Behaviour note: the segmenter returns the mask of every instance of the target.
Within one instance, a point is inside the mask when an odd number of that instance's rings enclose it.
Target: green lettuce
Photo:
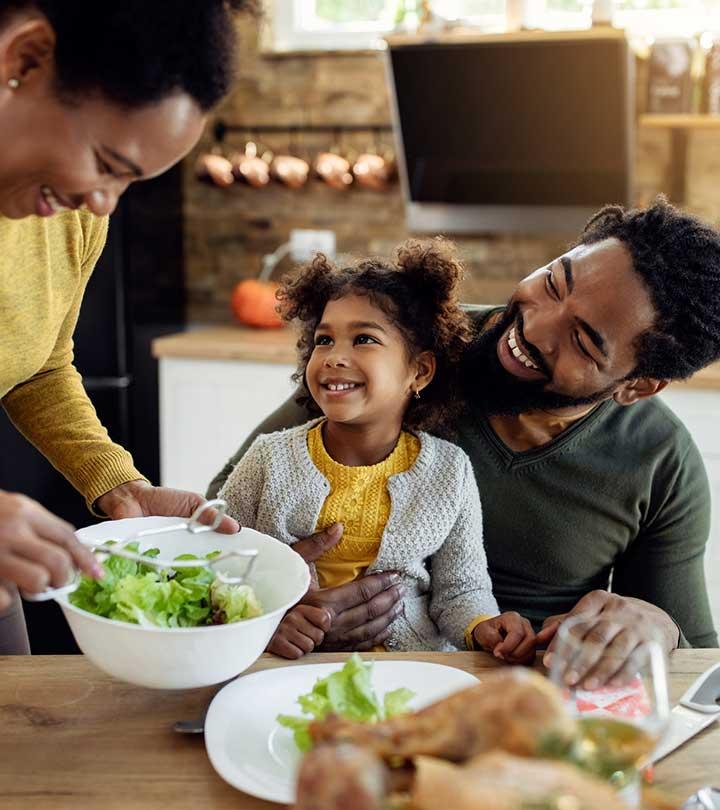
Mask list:
[[[158,569],[152,566],[119,557],[109,556],[103,564],[105,575],[99,581],[82,576],[78,587],[69,597],[69,601],[77,607],[100,616],[141,625],[171,628],[201,626],[210,624],[234,622],[261,615],[262,608],[252,588],[248,585],[232,586],[216,582],[213,572],[205,566],[182,568],[172,571]],[[125,549],[139,553],[139,543],[128,543]],[[144,552],[145,556],[158,557],[160,549],[150,549]],[[199,558],[191,554],[178,555],[177,560],[193,560]],[[220,552],[212,552],[205,557],[210,560]]]
[[[263,613],[262,607],[252,587],[248,585],[232,585],[216,581],[211,586],[211,600],[215,614],[215,618],[218,623],[231,623],[259,616]]]
[[[298,697],[297,702],[306,716],[278,715],[277,719],[279,724],[293,731],[295,742],[300,751],[305,752],[312,748],[312,739],[308,728],[312,722],[323,720],[332,713],[356,722],[375,723],[408,711],[408,703],[415,695],[410,689],[402,688],[386,693],[381,703],[372,686],[372,663],[365,662],[355,652],[341,669],[322,679],[318,679],[310,693]]]

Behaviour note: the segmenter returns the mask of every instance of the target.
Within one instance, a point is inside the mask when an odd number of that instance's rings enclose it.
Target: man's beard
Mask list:
[[[497,355],[497,346],[500,339],[512,325],[516,324],[522,338],[522,319],[518,308],[516,304],[504,312],[498,323],[477,336],[465,352],[461,365],[461,382],[467,403],[473,411],[478,410],[489,416],[514,415],[537,410],[556,410],[594,404],[607,399],[614,390],[616,384],[589,395],[575,397],[544,390],[547,380],[529,381],[516,378],[503,367]],[[542,358],[523,340],[529,351],[531,359],[544,372],[549,371]]]

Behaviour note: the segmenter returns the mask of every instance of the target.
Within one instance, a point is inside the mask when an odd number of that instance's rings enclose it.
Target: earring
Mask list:
[[[414,397],[417,401],[418,400],[421,398],[419,390],[416,389],[414,392]]]
[[[20,80],[14,77],[13,77],[9,79],[7,83],[8,87],[12,90],[17,90],[20,86]]]

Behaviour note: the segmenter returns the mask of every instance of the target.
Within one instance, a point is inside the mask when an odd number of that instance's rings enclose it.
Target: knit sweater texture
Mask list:
[[[12,422],[24,435],[69,481],[85,498],[89,506],[99,497],[120,484],[143,477],[135,468],[130,454],[110,439],[84,389],[80,375],[73,365],[73,336],[86,286],[106,240],[108,220],[78,209],[63,212],[47,218],[33,216],[17,220],[0,217],[0,316],[2,327],[0,346],[0,399]]]
[[[405,472],[390,477],[387,485],[392,507],[382,537],[378,554],[366,573],[388,570],[400,572],[406,591],[403,614],[392,623],[390,638],[384,643],[388,650],[426,650],[451,651],[464,648],[464,629],[479,615],[497,615],[498,609],[492,592],[483,544],[481,504],[472,468],[466,454],[454,445],[420,431],[420,451],[414,464]],[[268,534],[290,545],[313,533],[331,488],[327,479],[313,463],[308,450],[307,433],[318,420],[288,430],[258,437],[232,472],[219,494],[228,501],[228,513],[246,526]]]
[[[321,531],[337,523],[343,523],[343,534],[339,543],[327,551],[315,564],[320,587],[335,587],[353,581],[363,574],[377,557],[383,532],[391,511],[391,504],[387,483],[391,476],[404,472],[412,467],[420,450],[420,440],[408,432],[402,431],[394,450],[379,463],[367,466],[348,466],[335,461],[328,453],[323,443],[322,422],[308,432],[308,450],[314,464],[327,479],[330,485],[330,492],[323,505],[314,531]]]

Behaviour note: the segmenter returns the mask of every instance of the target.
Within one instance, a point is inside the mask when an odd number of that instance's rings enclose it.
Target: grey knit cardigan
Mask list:
[[[497,615],[498,607],[493,595],[482,538],[482,520],[480,500],[471,461],[459,447],[423,432],[417,434],[422,446],[414,465],[407,471],[390,477],[388,484],[392,510],[382,536],[379,553],[367,573],[389,570],[399,571],[405,588],[404,611],[391,625],[391,635],[384,645],[390,650],[425,650],[448,651],[464,648],[464,632],[468,624],[480,614]],[[228,504],[228,513],[241,523],[289,544],[314,533],[321,509],[331,489],[328,481],[311,460],[306,436],[319,419],[301,426],[258,437],[234,469],[219,494]]]

